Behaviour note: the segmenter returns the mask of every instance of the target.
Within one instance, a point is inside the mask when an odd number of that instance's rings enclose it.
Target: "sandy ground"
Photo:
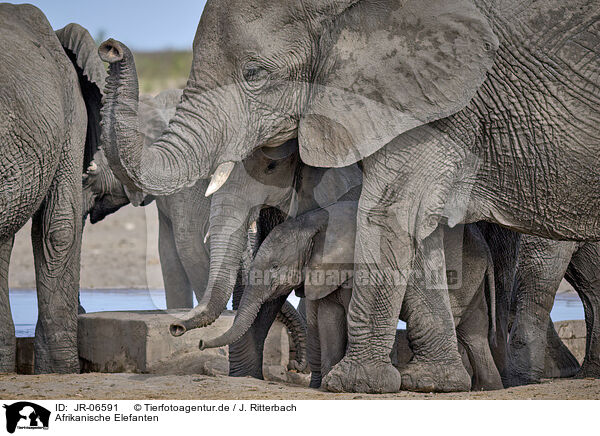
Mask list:
[[[555,400],[578,399],[600,399],[600,380],[585,379],[581,380],[547,380],[540,384],[507,389],[498,391],[440,394],[425,394],[405,392],[383,395],[351,394],[337,394],[296,386],[247,378],[213,377],[200,375],[176,376],[167,376],[132,374],[108,374],[90,373],[78,375],[38,375],[34,376],[12,375],[0,375],[0,399],[135,399],[208,400],[269,399],[302,400],[397,399],[406,400],[423,400],[427,399],[446,400],[454,399],[465,400],[482,400],[495,399],[502,400],[551,399]]]
[[[80,287],[86,289],[126,289],[139,288],[162,289],[163,285],[158,254],[158,217],[154,202],[146,208],[127,206],[99,223],[92,225],[88,221],[85,226],[82,245],[81,270]],[[12,254],[9,275],[9,284],[12,289],[35,289],[35,277],[33,269],[33,258],[30,237],[30,222],[16,234],[15,243]]]

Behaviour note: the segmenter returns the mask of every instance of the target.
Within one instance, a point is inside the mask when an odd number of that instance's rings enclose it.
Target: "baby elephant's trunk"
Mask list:
[[[200,350],[212,348],[216,348],[231,344],[241,338],[251,326],[255,319],[261,307],[261,302],[249,304],[244,304],[244,298],[242,298],[242,302],[234,320],[232,327],[222,335],[211,340],[201,340],[199,344]]]

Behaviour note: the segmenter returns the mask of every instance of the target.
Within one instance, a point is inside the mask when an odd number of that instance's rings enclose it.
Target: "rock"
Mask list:
[[[199,374],[210,375],[227,375],[229,371],[228,354],[228,347],[204,350],[197,349],[200,339],[213,338],[220,335],[229,329],[233,323],[235,312],[226,310],[219,319],[209,327],[192,330],[179,337],[173,337],[169,332],[169,325],[189,311],[183,310],[151,311],[103,312],[83,314],[79,316],[79,329],[78,342],[80,359],[83,372],[128,372],[173,375]],[[280,381],[288,381],[287,375],[281,374],[280,367],[285,373],[289,359],[289,335],[284,325],[276,321],[269,332],[265,344],[263,370],[266,370],[265,378]]]
[[[82,372],[130,372],[179,374],[184,373],[202,373],[202,369],[207,361],[221,358],[226,361],[228,356],[227,347],[201,351],[197,349],[200,338],[212,338],[225,332],[233,324],[234,312],[226,311],[214,324],[206,328],[192,330],[180,337],[173,337],[169,331],[169,325],[185,314],[188,310],[172,310],[162,311],[155,311],[101,312],[80,315],[78,324],[79,332],[78,342],[80,358],[82,362]]]
[[[263,354],[263,368],[266,366],[281,366],[287,369],[289,361],[289,349],[291,340],[287,330],[284,324],[278,321],[275,321],[271,328],[265,341],[265,346]],[[288,352],[282,352],[282,350],[288,350]]]
[[[559,336],[570,351],[576,357],[580,364],[582,363],[585,356],[586,344],[586,326],[584,320],[573,320],[571,321],[559,321],[554,323],[555,328]]]
[[[263,375],[265,380],[277,382],[284,382],[284,383],[288,382],[287,371],[284,366],[274,365],[263,365]]]

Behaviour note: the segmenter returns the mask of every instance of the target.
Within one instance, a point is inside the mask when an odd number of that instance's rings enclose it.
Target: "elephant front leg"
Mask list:
[[[600,378],[600,260],[600,243],[585,243],[572,257],[566,277],[576,290],[584,306],[586,329],[586,354],[580,370],[576,376],[580,378]]]
[[[469,390],[470,380],[459,356],[444,274],[441,295],[432,295],[441,291],[428,288],[428,296],[418,307],[435,304],[431,311],[432,332],[428,338],[423,338],[423,356],[403,371],[403,376],[391,365],[390,354],[395,338],[397,322],[416,251],[438,226],[453,175],[448,164],[450,152],[439,151],[446,143],[439,142],[435,136],[422,132],[409,137],[400,145],[386,147],[363,161],[364,179],[357,220],[354,286],[348,314],[348,349],[344,358],[323,380],[328,390],[378,393],[399,391],[400,388],[439,391]],[[435,234],[423,250],[429,271],[437,271],[444,266],[443,256],[435,258],[431,256],[442,251],[442,239]]]
[[[359,206],[357,226],[357,234],[353,291],[347,318],[348,324],[348,346],[345,357],[323,378],[323,387],[334,392],[352,392],[381,393],[398,392],[401,387],[400,374],[390,361],[390,354],[395,340],[396,328],[406,285],[402,280],[409,268],[412,251],[411,242],[407,235],[400,235],[382,231],[382,228],[370,219],[371,211]]]
[[[447,287],[442,226],[438,227],[417,249],[415,268],[403,302],[403,316],[406,320],[408,337],[414,356],[401,371],[402,379],[402,388],[406,390],[425,392],[448,392],[469,390],[471,386],[471,379],[463,364],[458,348],[456,333]]]
[[[15,372],[16,359],[16,346],[15,329],[11,313],[8,282],[9,262],[14,240],[13,235],[7,240],[0,242],[0,373]]]
[[[259,379],[263,379],[263,370],[262,372],[264,344],[269,331],[277,315],[287,298],[287,295],[268,302],[263,305],[260,310],[252,325],[244,335],[237,341],[229,345],[229,376],[234,377],[241,377],[250,376]],[[236,311],[241,297],[242,289],[236,285],[236,290],[234,290],[234,297],[233,306]]]
[[[81,187],[80,181],[69,181],[69,177],[58,175],[50,190],[42,205],[33,217],[32,236],[35,263],[38,303],[38,319],[34,341],[35,357],[35,373],[79,373],[79,362],[77,348],[77,324],[81,236],[81,208],[80,201],[81,195],[78,191]]]
[[[319,334],[319,328],[318,317],[320,301],[314,301],[304,299],[305,300],[306,310],[307,334],[307,356],[311,373],[309,388],[320,388],[322,383],[321,362],[321,342]]]
[[[192,287],[177,250],[172,224],[169,218],[159,210],[159,254],[164,283],[167,309],[189,308],[193,308],[193,302]]]

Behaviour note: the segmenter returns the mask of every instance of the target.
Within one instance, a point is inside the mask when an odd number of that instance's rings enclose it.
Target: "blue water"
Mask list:
[[[164,290],[81,290],[81,303],[87,312],[140,310],[155,310],[166,309],[166,303]],[[37,297],[34,290],[10,290],[10,297],[11,309],[17,337],[27,337],[34,336],[37,313]],[[561,294],[556,299],[551,315],[553,321],[584,319],[583,307],[578,297],[570,294]],[[293,305],[297,306],[299,299],[293,294],[288,298]],[[405,323],[399,321],[398,328],[406,328]],[[231,309],[231,300],[228,304],[228,308]],[[197,304],[195,298],[193,304]]]

